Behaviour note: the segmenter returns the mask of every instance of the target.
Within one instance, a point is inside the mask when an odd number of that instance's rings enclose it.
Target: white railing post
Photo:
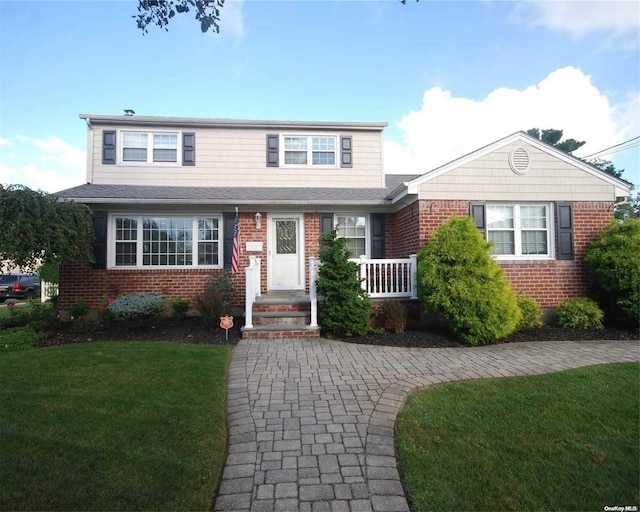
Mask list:
[[[310,327],[314,328],[318,328],[317,296],[316,286],[318,274],[318,259],[310,256],[309,261],[309,281],[310,303],[310,311],[311,315],[310,322]]]
[[[261,258],[256,257],[254,256],[249,257],[251,258],[255,258],[256,269],[254,273],[255,275],[255,296],[259,297],[260,295],[261,297]]]
[[[410,274],[411,290],[411,299],[418,299],[417,288],[417,254],[413,254],[409,256],[411,262],[410,267],[411,276]]]
[[[361,287],[369,294],[369,284],[367,278],[367,259],[365,255],[361,255],[359,259],[359,276],[361,280]]]
[[[250,259],[250,265],[245,268],[245,328],[253,328],[252,319],[252,309],[256,291],[255,290],[255,277],[254,273],[255,269],[255,257],[251,256]]]

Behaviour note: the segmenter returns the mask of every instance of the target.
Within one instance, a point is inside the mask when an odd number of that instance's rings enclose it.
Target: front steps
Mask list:
[[[320,335],[319,327],[310,327],[310,300],[308,295],[304,295],[303,292],[281,292],[257,297],[253,307],[253,328],[242,327],[242,339],[253,339],[315,337]]]

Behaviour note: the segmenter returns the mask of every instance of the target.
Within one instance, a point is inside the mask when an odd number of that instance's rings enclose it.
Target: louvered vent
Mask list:
[[[510,166],[513,171],[518,174],[524,174],[529,168],[530,162],[530,158],[529,154],[526,149],[521,147],[517,147],[510,152],[509,160]]]

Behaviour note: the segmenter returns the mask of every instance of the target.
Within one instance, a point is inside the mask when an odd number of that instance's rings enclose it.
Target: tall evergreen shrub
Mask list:
[[[427,245],[420,250],[418,257],[418,292],[427,310],[442,315],[454,333],[464,342],[471,345],[486,344],[507,336],[516,330],[521,318],[516,296],[511,289],[503,271],[490,255],[491,244],[486,242],[469,217],[454,217],[434,232]]]
[[[366,293],[362,288],[358,264],[348,260],[353,256],[346,246],[346,239],[337,237],[336,229],[322,235],[322,246],[320,253],[321,266],[317,284],[317,291],[321,299],[319,303],[319,318],[321,326],[329,335],[338,336],[356,336],[365,334],[371,330],[370,323],[374,314],[371,308],[371,301]]]
[[[591,293],[604,311],[608,322],[622,321],[637,327],[640,321],[640,219],[628,218],[621,223],[615,222],[590,243],[586,250],[584,259]]]

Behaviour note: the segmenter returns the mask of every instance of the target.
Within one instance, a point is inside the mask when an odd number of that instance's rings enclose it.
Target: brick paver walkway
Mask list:
[[[307,512],[408,511],[396,464],[393,435],[396,416],[409,392],[416,388],[454,380],[541,374],[600,363],[640,361],[640,344],[634,341],[513,343],[473,348],[422,349],[357,345],[320,339],[302,340],[243,340],[235,348],[231,359],[228,389],[229,448],[221,484],[215,504],[215,511],[300,511]]]

